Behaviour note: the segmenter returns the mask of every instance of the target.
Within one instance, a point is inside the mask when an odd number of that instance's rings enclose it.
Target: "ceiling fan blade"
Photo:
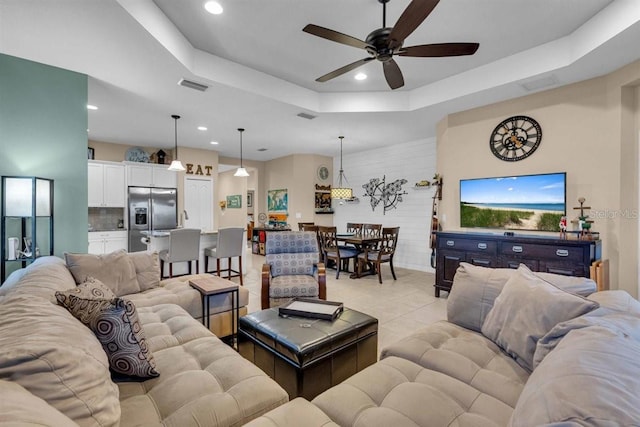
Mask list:
[[[391,49],[395,49],[401,46],[405,39],[423,22],[436,6],[439,2],[439,0],[413,0],[404,11],[393,28],[389,36],[389,46]]]
[[[387,82],[391,89],[396,89],[404,86],[404,81],[402,73],[397,63],[392,59],[383,63],[383,68],[385,77]]]
[[[316,79],[317,82],[325,82],[341,75],[361,66],[370,61],[376,58],[373,57],[369,57],[362,59],[342,67],[324,75]]]
[[[479,43],[440,43],[438,44],[431,44],[412,46],[401,49],[397,54],[398,56],[419,57],[441,57],[456,56],[471,55],[475,53],[479,47]]]
[[[303,29],[303,31],[316,36],[332,41],[351,46],[358,48],[366,49],[368,47],[373,47],[361,40],[351,36],[332,30],[312,24],[307,24]]]

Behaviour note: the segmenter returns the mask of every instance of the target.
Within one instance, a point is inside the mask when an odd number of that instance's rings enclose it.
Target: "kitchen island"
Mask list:
[[[147,251],[151,252],[156,251],[169,250],[169,240],[170,230],[164,230],[162,231],[142,232],[145,236],[143,239],[147,245]],[[204,249],[215,246],[217,240],[218,230],[204,230],[201,232],[200,243],[199,272],[204,274]],[[173,264],[173,270],[174,276],[188,274],[188,265],[185,261]],[[232,268],[238,271],[238,258],[232,258]],[[221,259],[221,268],[227,266],[227,259]],[[168,275],[168,263],[162,275]],[[246,263],[243,263],[243,274],[246,274]],[[246,234],[243,239],[246,241]]]

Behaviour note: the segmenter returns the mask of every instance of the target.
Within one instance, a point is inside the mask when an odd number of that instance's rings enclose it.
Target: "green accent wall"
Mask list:
[[[0,54],[0,176],[37,176],[54,180],[54,254],[62,257],[64,252],[87,252],[88,247],[87,234],[88,215],[87,204],[87,76],[82,74],[10,56]]]

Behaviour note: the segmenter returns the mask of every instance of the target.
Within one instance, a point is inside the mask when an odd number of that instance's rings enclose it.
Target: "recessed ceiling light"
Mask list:
[[[87,107],[88,110],[98,110],[98,107],[94,105],[88,104]]]
[[[211,141],[210,144],[213,145],[217,145],[220,143],[217,141]]]
[[[198,126],[198,128],[197,129],[201,131],[206,131],[207,129],[207,127],[203,126]]]
[[[207,11],[212,14],[217,15],[222,13],[223,12],[223,8],[222,7],[218,2],[214,1],[207,1],[204,6]]]
[[[359,73],[357,73],[354,78],[357,80],[365,80],[367,77],[367,75],[361,72]]]

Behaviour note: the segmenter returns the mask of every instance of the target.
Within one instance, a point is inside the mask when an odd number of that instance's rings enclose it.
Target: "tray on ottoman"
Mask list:
[[[346,308],[333,320],[327,320],[295,316],[280,317],[278,308],[270,308],[241,317],[239,323],[239,345],[241,355],[259,367],[275,380],[288,392],[291,399],[301,396],[310,400],[323,391],[341,382],[352,375],[377,361],[377,340],[378,320],[361,312]]]

